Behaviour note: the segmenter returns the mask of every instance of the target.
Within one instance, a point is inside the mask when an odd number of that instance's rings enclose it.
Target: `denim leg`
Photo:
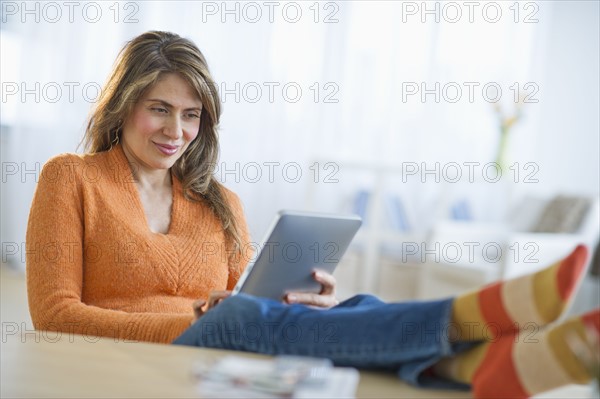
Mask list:
[[[209,311],[175,340],[175,344],[248,351],[274,355],[280,354],[299,355],[330,358],[336,365],[364,368],[383,368],[397,370],[400,377],[416,385],[421,385],[424,380],[419,378],[422,372],[441,358],[455,353],[456,347],[449,343],[447,337],[453,299],[424,302],[385,303],[372,296],[366,295],[356,296],[330,309],[316,309],[302,305],[287,305],[276,301],[240,294],[228,298]]]
[[[385,303],[375,296],[371,295],[363,294],[359,294],[361,295],[356,295],[338,304],[336,308],[347,307],[362,306],[360,307],[367,306],[377,306],[385,304]]]

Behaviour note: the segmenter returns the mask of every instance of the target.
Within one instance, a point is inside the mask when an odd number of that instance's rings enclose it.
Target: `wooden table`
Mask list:
[[[117,342],[111,339],[41,332],[9,335],[5,330],[1,346],[1,397],[54,397],[58,398],[117,397],[198,397],[191,371],[194,363],[200,360],[210,360],[231,354],[259,358],[265,356],[241,352],[145,343]],[[415,389],[398,380],[393,374],[362,372],[357,397],[397,398],[401,397],[420,398],[461,398],[470,397],[469,393]]]

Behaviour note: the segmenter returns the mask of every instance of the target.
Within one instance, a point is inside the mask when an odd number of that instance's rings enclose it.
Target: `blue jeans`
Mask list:
[[[468,385],[441,379],[423,372],[443,357],[450,356],[473,346],[472,343],[452,344],[447,340],[453,299],[422,302],[385,303],[372,295],[359,295],[351,298],[330,309],[316,309],[302,305],[289,305],[267,299],[239,294],[228,298],[209,311],[175,340],[174,344],[254,352],[272,355],[286,354],[330,358],[336,365],[362,368],[395,370],[400,378],[416,386],[466,389]]]

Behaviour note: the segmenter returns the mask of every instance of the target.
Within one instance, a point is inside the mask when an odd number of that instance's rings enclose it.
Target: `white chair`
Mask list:
[[[596,246],[600,233],[600,200],[595,196],[585,217],[576,232],[569,234],[536,233],[531,231],[547,202],[536,198],[527,198],[513,211],[507,224],[483,224],[447,221],[438,223],[432,230],[424,248],[433,252],[422,255],[423,261],[417,284],[417,298],[428,299],[450,296],[479,287],[495,280],[510,278],[534,272],[565,256],[578,244],[583,243],[592,251]],[[438,246],[438,259],[434,259],[433,251]],[[499,248],[502,252],[502,257],[496,256]],[[463,251],[458,257],[458,248]]]

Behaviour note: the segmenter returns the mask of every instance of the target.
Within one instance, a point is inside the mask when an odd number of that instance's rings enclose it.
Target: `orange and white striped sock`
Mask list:
[[[457,297],[453,304],[452,316],[453,326],[456,333],[452,340],[459,341],[493,340],[505,333],[545,325],[555,320],[562,314],[578,283],[583,274],[588,254],[587,248],[580,244],[564,259],[538,272],[513,279],[494,283],[476,291]]]
[[[524,398],[562,386],[574,383],[587,383],[593,377],[589,368],[584,365],[580,357],[576,357],[571,342],[575,335],[584,340],[593,335],[597,351],[600,328],[600,308],[581,316],[575,317],[557,325],[527,336],[522,334],[506,335],[495,342],[485,342],[468,351],[451,358],[444,359],[435,366],[435,372],[442,376],[458,381],[472,384],[473,398]],[[593,334],[586,333],[586,329],[592,330]],[[596,353],[596,363],[598,358]]]

